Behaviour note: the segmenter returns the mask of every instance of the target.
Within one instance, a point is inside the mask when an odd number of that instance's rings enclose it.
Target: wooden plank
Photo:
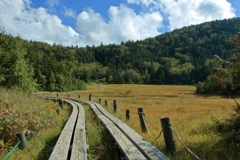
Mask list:
[[[71,114],[69,119],[63,129],[61,133],[50,157],[49,160],[66,160],[67,158],[70,146],[70,144],[74,128],[78,112],[77,106],[75,104],[71,104],[73,109],[73,110]],[[63,99],[63,101],[67,101],[65,100]]]
[[[114,121],[117,126],[122,130],[129,139],[138,146],[141,151],[147,158],[152,159],[169,160],[169,158],[168,158],[154,146],[150,143],[147,141],[141,136],[131,128],[125,123],[113,116],[108,112],[100,105],[96,103],[94,104],[108,117],[113,121]]]
[[[101,121],[106,127],[107,129],[111,134],[117,143],[117,144],[121,150],[125,155],[128,160],[144,160],[146,159],[142,154],[129,140],[115,125],[114,123],[107,118],[97,109],[95,105],[91,104],[91,107],[92,109],[96,114]]]
[[[96,105],[97,108],[105,115],[111,120],[115,123],[115,125],[119,127],[119,128],[138,148],[148,159],[169,160],[169,158],[167,157],[160,151],[154,146],[150,143],[148,142],[141,136],[131,128],[125,123],[113,116],[108,112],[99,104],[92,102],[80,99],[74,99],[72,100],[81,101],[87,103]]]
[[[78,106],[79,110],[79,112],[76,126],[74,136],[72,147],[71,158],[71,160],[87,160],[87,149],[86,138],[85,121],[85,114],[83,106],[77,103],[76,105]]]

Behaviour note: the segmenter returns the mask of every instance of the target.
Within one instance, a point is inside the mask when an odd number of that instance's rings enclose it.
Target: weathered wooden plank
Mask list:
[[[94,104],[99,110],[111,120],[115,123],[115,125],[119,127],[119,128],[131,141],[131,142],[135,144],[138,148],[148,159],[168,160],[170,159],[167,157],[154,146],[150,143],[148,142],[141,136],[131,128],[125,123],[113,116],[108,112],[99,104],[92,102],[84,100],[77,99],[73,99],[73,100],[80,101],[90,104]]]
[[[128,160],[144,160],[146,159],[143,155],[129,140],[115,125],[114,123],[107,118],[97,109],[95,105],[91,104],[91,106],[92,110],[93,110],[104,125],[105,125],[107,129],[111,134],[117,143],[117,144],[122,151],[125,155]]]
[[[76,124],[77,122],[74,134],[73,144],[72,145],[71,160],[87,160],[87,146],[86,141],[85,118],[85,114],[83,106],[77,103],[76,105],[78,106],[79,110],[78,118]]]
[[[121,129],[130,140],[138,146],[138,150],[139,148],[141,151],[147,158],[152,159],[169,160],[169,158],[168,158],[154,146],[150,143],[147,141],[141,136],[131,128],[125,123],[120,120],[112,115],[108,112],[100,105],[96,103],[94,104],[108,117],[113,121],[114,121],[117,126]]]
[[[73,109],[73,110],[71,114],[69,119],[65,125],[61,133],[50,157],[49,160],[66,160],[68,158],[68,154],[70,146],[70,144],[74,128],[78,112],[77,106],[75,104],[71,104]],[[65,100],[63,99],[63,101],[67,101]]]

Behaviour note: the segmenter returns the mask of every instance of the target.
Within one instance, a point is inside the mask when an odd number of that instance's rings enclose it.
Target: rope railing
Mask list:
[[[197,156],[186,146],[182,140],[178,135],[172,128],[170,125],[169,127],[176,136],[178,139],[182,144],[188,151],[190,153],[198,160],[202,160]]]
[[[155,137],[150,133],[146,124],[145,123],[146,127],[146,133],[152,138],[156,140],[157,139],[161,136],[162,132],[162,130],[160,131],[157,137]],[[118,109],[117,109],[120,114],[123,115],[127,115],[122,112],[121,111],[119,106],[118,105]],[[128,115],[131,117],[137,119],[139,119],[139,117],[135,117],[130,114]],[[145,122],[146,122],[146,121],[145,120]]]
[[[121,112],[120,108],[118,106],[118,110],[121,115],[125,115],[125,114]]]
[[[118,106],[116,100],[114,100],[113,104],[114,106],[113,111],[116,112],[118,111],[121,115],[126,115],[127,117],[127,115],[132,118],[139,119],[142,128],[142,132],[147,133],[150,137],[154,139],[158,139],[162,134],[163,132],[164,138],[166,145],[167,151],[170,151],[170,153],[175,153],[176,150],[175,147],[173,139],[172,140],[172,133],[168,132],[170,131],[174,133],[178,139],[187,150],[190,153],[198,160],[201,160],[198,156],[193,153],[184,143],[174,130],[171,127],[170,121],[168,117],[160,119],[162,124],[162,129],[159,133],[157,137],[154,137],[149,131],[146,124],[145,116],[144,116],[145,114],[143,110],[143,108],[138,108],[138,113],[139,117],[136,117],[130,114],[130,110],[127,110],[126,109],[126,114],[124,114]],[[108,106],[107,104],[106,106]],[[171,138],[169,138],[170,136]],[[168,142],[166,142],[167,140]],[[128,111],[128,114],[127,112]],[[168,128],[170,129],[167,129]],[[167,144],[168,143],[168,146]]]
[[[152,136],[147,128],[147,132],[150,137],[156,140],[157,139],[160,137],[163,131],[161,130],[158,136],[156,137]]]
[[[139,117],[135,117],[130,114],[129,114],[131,118],[139,119]]]

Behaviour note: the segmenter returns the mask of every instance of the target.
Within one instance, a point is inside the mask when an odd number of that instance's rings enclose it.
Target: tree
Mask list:
[[[230,57],[227,61],[222,59],[217,55],[214,56],[213,69],[212,67],[213,72],[205,82],[200,82],[198,83],[196,92],[199,94],[209,93],[228,94],[238,94],[240,95],[239,91],[240,89],[240,31],[238,34],[233,37],[229,40],[229,44],[231,45],[232,49],[230,53]],[[210,85],[208,84],[212,84],[212,87]],[[213,89],[214,86],[215,89]]]
[[[23,47],[22,44],[20,37],[15,38],[9,35],[6,35],[4,29],[0,27],[0,62],[1,60],[0,69],[0,85],[10,88],[12,87],[25,91],[34,91],[36,88],[37,84],[35,79],[33,79],[34,71],[34,70],[28,59],[25,58],[26,52]]]

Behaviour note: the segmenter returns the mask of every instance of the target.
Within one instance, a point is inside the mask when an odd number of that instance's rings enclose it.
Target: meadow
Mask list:
[[[129,109],[132,116],[138,117],[137,110],[139,108],[143,108],[144,110],[148,128],[150,133],[155,137],[157,137],[162,129],[161,127],[160,118],[169,117],[172,127],[191,151],[201,159],[217,160],[236,159],[240,156],[239,151],[240,147],[236,144],[222,142],[222,136],[214,131],[211,126],[216,122],[223,121],[231,116],[235,113],[233,107],[237,105],[232,98],[223,98],[219,96],[203,96],[195,95],[195,86],[158,85],[145,85],[123,84],[109,84],[107,85],[92,85],[88,86],[88,90],[97,90],[102,87],[105,90],[101,91],[69,94],[72,97],[76,97],[80,95],[82,99],[89,100],[89,94],[92,94],[92,101],[99,102],[100,97],[102,100],[102,106],[115,116],[125,122],[136,131],[172,159],[184,160],[189,159],[195,159],[184,147],[177,138],[173,135],[176,147],[176,154],[173,156],[167,153],[166,152],[163,136],[155,140],[145,133],[142,133],[139,121],[139,119],[132,118],[128,121],[126,121],[125,115],[113,112],[113,100],[117,100],[121,112],[125,113],[126,109]],[[104,100],[108,100],[109,105],[108,107],[104,105]],[[60,95],[64,97],[68,95]]]
[[[157,139],[153,139],[147,133],[142,133],[139,119],[135,118],[131,118],[127,121],[124,114],[127,109],[130,110],[132,116],[138,117],[137,109],[142,108],[144,109],[147,126],[152,136],[157,137],[162,129],[160,119],[166,117],[170,118],[171,125],[174,130],[180,137],[189,149],[202,160],[237,160],[240,156],[240,146],[234,143],[228,143],[223,140],[224,136],[214,130],[212,126],[217,122],[221,122],[230,117],[235,113],[234,108],[236,104],[233,99],[216,96],[203,96],[195,95],[195,86],[159,85],[112,84],[103,85],[94,84],[87,86],[90,92],[70,93],[69,96],[76,98],[80,95],[82,99],[89,100],[89,94],[92,94],[92,101],[99,103],[99,98],[102,98],[102,106],[112,114],[126,123],[171,159],[176,160],[190,160],[195,159],[179,141],[173,133],[176,148],[176,152],[174,156],[166,152],[165,142],[162,135]],[[57,116],[55,110],[59,108],[58,103],[43,100],[27,94],[1,89],[0,110],[0,116],[1,122],[0,131],[1,135],[0,144],[0,158],[2,159],[11,149],[16,144],[17,140],[15,133],[24,127],[26,131],[27,135],[39,130],[40,132],[34,136],[28,139],[28,147],[23,150],[16,149],[8,159],[36,159],[43,160],[47,159],[51,152],[51,149],[57,141],[59,134],[72,109],[66,105],[59,116]],[[106,130],[99,122],[88,106],[84,105],[86,116],[86,121],[88,128],[87,142],[89,145],[88,159],[93,160],[100,159],[109,160],[117,159],[114,150],[108,146],[109,136]],[[118,106],[121,112],[113,112],[113,100],[117,100]],[[10,134],[9,143],[4,143],[3,137]],[[58,96],[67,98],[68,94],[65,93]],[[105,106],[104,101],[107,100],[109,105]],[[91,90],[105,89],[101,91],[91,91]],[[236,100],[240,102],[240,98]]]

